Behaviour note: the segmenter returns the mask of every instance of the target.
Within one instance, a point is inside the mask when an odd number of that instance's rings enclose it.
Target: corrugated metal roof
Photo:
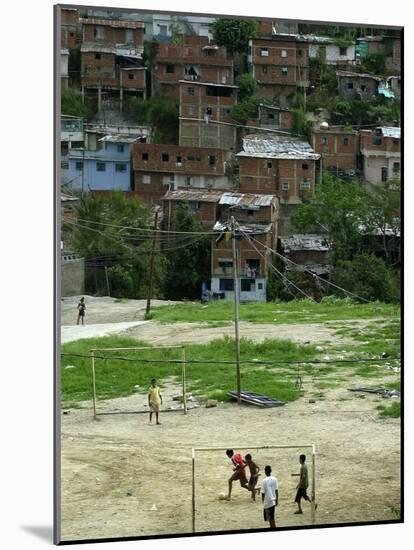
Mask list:
[[[273,223],[264,225],[256,224],[238,224],[241,230],[249,234],[263,234],[271,232]],[[227,230],[228,228],[227,224],[223,223],[224,222],[217,221],[213,227],[213,231],[222,232]],[[237,234],[237,229],[236,232]]]
[[[256,135],[249,135],[243,138],[243,150],[236,156],[284,159],[303,159],[318,160],[321,156],[315,153],[309,143],[302,141],[297,138],[281,136],[274,136],[270,137],[262,134]]]
[[[175,191],[167,191],[161,200],[182,201],[191,201],[210,202],[214,203],[219,201],[223,193],[222,191],[214,191],[202,190],[198,191],[192,190],[179,190]]]
[[[277,202],[277,198],[273,195],[246,194],[244,193],[233,193],[227,192],[222,195],[219,204],[227,205],[231,205],[238,206],[242,208],[257,207],[263,207],[271,205],[273,201]]]
[[[122,56],[140,59],[143,53],[143,46],[135,46],[131,47],[128,45],[103,45],[91,43],[84,43],[81,47],[81,53],[105,53],[114,54]]]
[[[399,127],[381,127],[382,134],[386,137],[390,137],[396,139],[400,139],[401,135],[401,128]]]
[[[336,71],[336,76],[339,77],[351,77],[368,78],[373,79],[377,81],[381,81],[385,78],[374,75],[366,73],[359,73],[348,71]]]
[[[88,25],[95,25],[108,26],[116,28],[124,28],[131,29],[140,28],[144,28],[144,23],[140,21],[134,21],[116,20],[96,18],[80,18],[79,20],[81,24]]]
[[[98,141],[102,142],[123,143],[134,143],[140,138],[135,136],[133,137],[122,134],[110,134],[112,135],[107,135],[99,139]]]
[[[313,234],[296,234],[286,237],[278,237],[283,247],[285,252],[296,251],[310,250],[325,251],[329,251],[330,247],[326,244],[324,236]]]

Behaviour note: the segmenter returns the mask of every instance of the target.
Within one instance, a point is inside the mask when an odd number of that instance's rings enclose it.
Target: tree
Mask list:
[[[250,39],[256,37],[256,22],[252,20],[235,19],[217,18],[211,26],[214,42],[220,46],[225,46],[229,53],[247,53],[248,43]]]
[[[332,281],[337,285],[367,300],[379,300],[383,302],[395,302],[399,301],[399,280],[386,265],[383,259],[379,258],[372,254],[358,254],[351,260],[340,260],[334,268],[332,274]],[[340,291],[333,290],[336,293],[341,294]]]
[[[247,73],[245,73],[238,76],[235,82],[235,84],[239,87],[238,96],[239,101],[241,102],[254,96],[257,87],[256,80],[253,76]]]
[[[149,211],[138,198],[127,198],[123,192],[117,191],[101,196],[91,193],[86,194],[75,209],[75,224],[67,223],[65,229],[70,231],[71,244],[75,252],[85,258],[87,267],[87,290],[97,293],[103,289],[106,293],[105,267],[109,276],[111,292],[114,297],[145,298],[148,279],[150,250],[152,235],[149,230]],[[155,274],[156,288],[160,289],[164,266],[164,259],[158,254],[155,265]]]
[[[83,118],[87,118],[92,115],[89,107],[83,104],[81,96],[72,88],[68,88],[61,91],[61,111],[62,115],[67,115],[79,117]]]
[[[361,226],[367,218],[370,206],[369,194],[365,187],[359,182],[344,181],[332,175],[325,173],[321,184],[317,186],[314,198],[307,203],[299,204],[292,216],[292,223],[301,231],[306,232],[312,230],[325,230],[327,234],[327,240],[334,251],[337,258],[348,258],[353,250],[358,247],[361,240]]]
[[[170,97],[159,95],[157,95],[146,101],[147,113],[147,119],[150,125],[156,128],[156,142],[161,143],[170,143],[174,144],[178,143],[179,113],[179,106],[177,101]]]
[[[200,299],[201,293],[201,283],[211,278],[210,265],[211,245],[209,236],[201,236],[198,240],[196,235],[194,244],[182,245],[182,238],[173,239],[167,243],[166,248],[168,249],[165,254],[167,262],[167,272],[164,284],[164,293],[166,298],[175,300],[182,299]],[[201,225],[197,222],[187,206],[183,205],[178,207],[172,222],[172,230],[176,231],[193,232],[202,231]]]

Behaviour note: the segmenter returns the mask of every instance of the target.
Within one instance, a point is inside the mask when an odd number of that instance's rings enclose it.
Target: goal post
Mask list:
[[[211,447],[196,447],[192,448],[192,532],[196,533],[196,453],[204,452],[225,451],[230,448],[253,450],[286,449],[295,449],[310,448],[312,451],[312,458],[311,469],[312,473],[311,492],[311,521],[313,525],[315,523],[316,483],[316,445],[307,443],[309,444],[290,445],[275,445],[253,446],[243,446]]]
[[[186,349],[184,345],[164,345],[155,347],[151,346],[129,347],[107,348],[94,348],[89,350],[90,356],[92,390],[93,412],[93,417],[96,421],[98,415],[107,414],[117,414],[115,413],[101,413],[97,411],[97,405],[96,374],[96,359],[100,357],[95,354],[111,352],[137,352],[145,350],[149,350],[154,351],[166,349],[181,349],[181,358],[178,362],[181,366],[181,384],[183,407],[183,413],[187,415],[187,403],[186,380],[186,365],[187,361],[186,356]],[[162,359],[159,359],[160,362],[169,362]],[[134,411],[137,412],[148,412],[146,411]],[[106,361],[110,357],[105,357]]]

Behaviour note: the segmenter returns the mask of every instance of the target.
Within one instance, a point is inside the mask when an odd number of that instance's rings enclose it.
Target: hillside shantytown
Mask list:
[[[153,296],[175,299],[232,299],[234,294],[234,269],[231,242],[222,237],[229,229],[229,220],[234,219],[240,227],[237,267],[241,301],[264,301],[281,297],[289,286],[286,276],[275,283],[276,272],[286,273],[310,293],[318,296],[320,279],[339,280],[335,268],[338,262],[352,262],[358,255],[381,260],[393,277],[400,261],[399,198],[401,163],[400,99],[401,95],[401,36],[398,30],[285,22],[281,20],[219,19],[209,16],[181,16],[62,7],[61,12],[61,125],[60,176],[62,223],[62,291],[64,295],[99,294],[136,298],[145,297],[148,287],[134,282],[132,272],[141,269],[140,281],[147,280],[150,267],[144,260],[128,271],[130,263],[123,258],[129,246],[148,258],[150,239],[138,241],[117,231],[123,216],[93,226],[93,204],[111,204],[112,198],[140,206],[138,227],[156,230],[158,255],[154,265]],[[195,267],[191,288],[170,284],[174,263],[185,247],[204,258]],[[89,230],[89,241],[104,239],[100,247],[86,246]],[[178,240],[179,231],[193,233],[193,239]],[[336,230],[334,212],[343,222],[341,231]],[[278,254],[295,260],[278,265]],[[196,234],[208,236],[197,242]],[[366,298],[393,299],[371,295]],[[106,231],[112,222],[113,232]]]

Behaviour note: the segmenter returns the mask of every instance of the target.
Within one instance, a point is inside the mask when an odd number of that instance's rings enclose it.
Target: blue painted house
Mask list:
[[[70,148],[67,155],[61,157],[61,176],[62,184],[67,184],[72,187],[86,190],[120,190],[127,191],[132,189],[131,160],[131,144],[137,141],[137,137],[114,135],[108,135],[98,139],[96,149],[80,148]]]

